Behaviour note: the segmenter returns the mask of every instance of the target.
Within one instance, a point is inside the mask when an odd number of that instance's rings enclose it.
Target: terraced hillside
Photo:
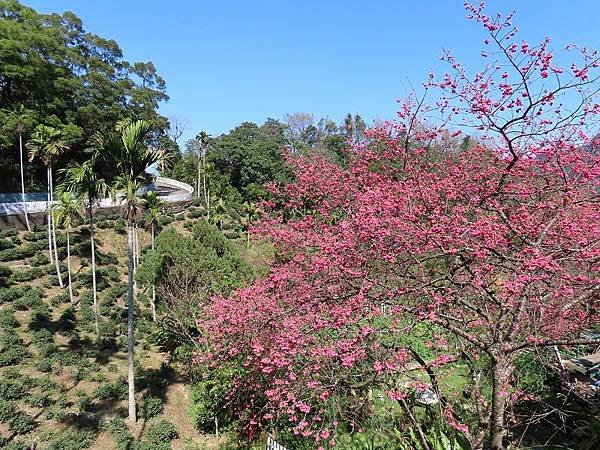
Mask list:
[[[0,232],[0,433],[3,449],[22,449],[34,444],[36,449],[69,450],[88,448],[182,449],[217,448],[218,440],[212,435],[202,435],[196,431],[187,413],[189,406],[189,388],[185,381],[186,373],[157,345],[160,328],[152,319],[148,302],[147,287],[140,286],[137,298],[136,359],[136,379],[140,421],[129,429],[123,418],[127,417],[127,361],[126,346],[127,324],[126,295],[127,291],[126,236],[123,218],[117,215],[101,217],[96,224],[100,326],[101,342],[96,343],[92,305],[89,233],[86,225],[79,225],[71,235],[71,260],[75,301],[71,303],[67,289],[59,288],[55,265],[49,264],[46,228],[37,227],[31,232],[18,232],[11,228]],[[193,207],[176,214],[170,213],[162,218],[161,225],[185,233],[202,214],[201,210]],[[58,230],[58,252],[61,273],[66,281],[66,236]],[[141,250],[150,243],[150,235],[141,223],[138,234]],[[238,231],[227,231],[229,237],[238,237]]]

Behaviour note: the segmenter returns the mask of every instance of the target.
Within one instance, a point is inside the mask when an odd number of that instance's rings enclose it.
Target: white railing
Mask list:
[[[277,442],[275,440],[271,435],[268,435],[266,445],[266,450],[287,450],[286,448]]]
[[[160,196],[164,201],[172,203],[188,201],[193,198],[194,188],[188,184],[175,180],[161,177],[157,177],[154,182],[141,189],[137,194],[143,195],[149,191],[154,190],[156,183],[176,188],[184,193]],[[19,202],[0,203],[0,215],[17,215],[24,214],[23,203]],[[27,213],[38,213],[47,211],[47,201],[35,201],[31,202],[27,201]],[[120,202],[118,199],[114,202],[112,198],[105,198],[98,202],[100,208],[108,208],[120,206]]]

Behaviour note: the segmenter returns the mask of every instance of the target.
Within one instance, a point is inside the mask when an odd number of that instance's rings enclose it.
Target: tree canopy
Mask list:
[[[164,82],[151,62],[130,63],[125,60],[117,42],[86,32],[80,18],[68,11],[62,14],[41,14],[15,0],[1,0],[0,5],[0,129],[0,192],[13,190],[18,176],[17,130],[20,126],[27,138],[38,124],[50,126],[61,130],[71,147],[64,160],[81,160],[87,138],[96,132],[112,128],[116,122],[127,117],[148,120],[159,133],[157,137],[166,145],[170,143],[163,135],[169,121],[157,113],[158,103],[168,100]],[[28,170],[30,187],[38,185],[42,169],[39,163]]]

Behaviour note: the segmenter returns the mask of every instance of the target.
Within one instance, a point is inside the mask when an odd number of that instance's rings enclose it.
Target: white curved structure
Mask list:
[[[170,178],[156,177],[154,182],[140,190],[139,194],[143,194],[149,191],[156,190],[160,198],[167,202],[173,203],[189,201],[193,198],[194,188],[187,184]],[[8,202],[6,203],[0,203],[0,215],[4,216],[13,215],[19,215],[24,213],[22,202]],[[47,207],[47,201],[27,201],[27,210],[29,214],[36,213],[45,212]],[[115,201],[111,198],[106,198],[99,201],[99,208],[105,208],[116,207],[120,206],[119,200]]]

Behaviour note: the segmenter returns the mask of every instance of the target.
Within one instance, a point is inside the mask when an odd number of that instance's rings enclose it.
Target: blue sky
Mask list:
[[[445,65],[438,59],[443,48],[450,48],[467,67],[478,67],[483,34],[479,26],[466,20],[462,0],[367,1],[335,0],[275,1],[271,0],[242,1],[222,0],[217,2],[184,0],[25,0],[26,4],[42,12],[74,11],[82,19],[86,30],[117,41],[129,61],[153,61],[166,82],[171,101],[161,106],[162,114],[186,117],[191,123],[184,139],[203,129],[214,135],[226,132],[243,121],[263,122],[267,117],[282,118],[286,112],[312,112],[316,118],[326,116],[339,122],[347,112],[359,113],[369,122],[377,118],[386,119],[394,116],[397,99],[404,96],[412,84],[418,86],[431,70],[442,71]],[[536,0],[522,1],[494,0],[487,3],[490,11],[518,11],[515,20],[524,39],[536,41],[549,34],[556,49],[573,42],[600,48],[600,0]]]

